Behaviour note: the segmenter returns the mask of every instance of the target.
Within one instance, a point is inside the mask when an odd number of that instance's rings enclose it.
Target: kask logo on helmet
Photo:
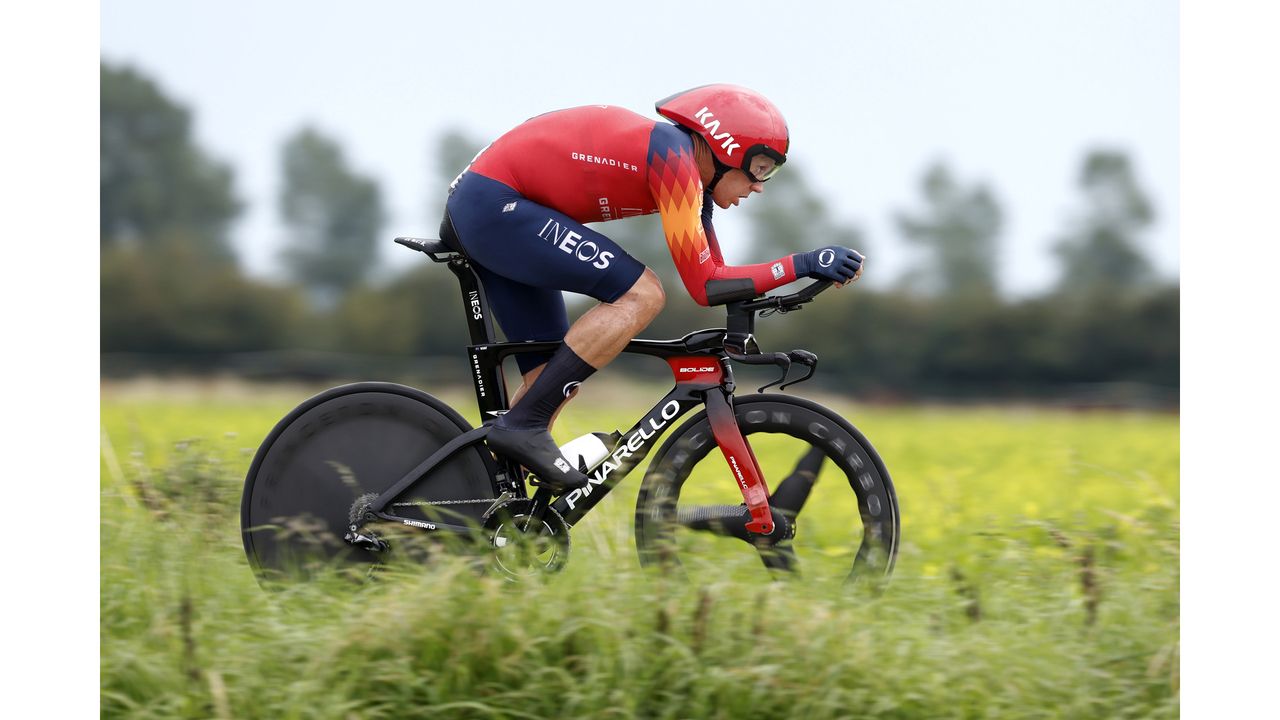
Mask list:
[[[789,134],[782,114],[773,103],[759,93],[744,87],[728,84],[710,84],[680,92],[658,101],[655,106],[660,115],[703,136],[719,161],[732,167],[748,170],[746,163],[758,151],[775,160],[774,168],[759,170],[771,174],[785,162],[789,141]]]
[[[721,147],[726,150],[726,155],[733,156],[733,150],[740,147],[733,136],[729,132],[717,133],[720,128],[720,120],[712,120],[716,114],[709,111],[709,107],[705,106],[693,116],[697,121],[701,123],[713,140],[724,140]]]

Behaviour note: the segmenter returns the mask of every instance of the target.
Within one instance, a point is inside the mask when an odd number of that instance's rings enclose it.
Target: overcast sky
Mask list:
[[[276,212],[280,142],[306,122],[340,139],[355,167],[380,181],[391,214],[385,234],[433,234],[443,198],[432,196],[434,140],[452,126],[486,141],[531,116],[554,108],[609,103],[653,115],[653,101],[675,91],[710,82],[732,82],[759,89],[781,107],[791,128],[794,164],[804,166],[839,218],[863,227],[881,280],[895,278],[912,258],[892,225],[893,212],[919,206],[919,177],[930,162],[944,158],[961,180],[989,183],[1007,213],[999,262],[1002,286],[1015,294],[1035,292],[1054,280],[1056,265],[1049,249],[1080,199],[1073,183],[1082,157],[1092,147],[1127,150],[1159,216],[1142,243],[1164,276],[1178,273],[1178,6],[1175,2],[1139,0],[722,3],[480,2],[166,2],[159,0],[105,0],[101,5],[102,58],[134,63],[195,112],[197,137],[205,148],[233,165],[248,210],[234,231],[237,248],[251,272],[274,273],[283,233]],[[736,240],[748,232],[740,210],[717,213],[717,228],[731,263],[753,261]],[[384,257],[395,264],[416,260],[388,242]]]

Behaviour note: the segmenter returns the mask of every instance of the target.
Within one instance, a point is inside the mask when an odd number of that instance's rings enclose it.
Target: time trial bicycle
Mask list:
[[[755,338],[756,315],[783,314],[800,309],[832,284],[821,280],[793,294],[756,297],[749,281],[712,281],[708,288],[709,303],[726,307],[726,327],[696,331],[676,340],[634,339],[623,351],[665,361],[676,385],[625,433],[587,435],[561,449],[590,478],[590,484],[557,497],[515,463],[486,449],[487,423],[475,428],[450,406],[419,389],[386,382],[363,382],[334,387],[302,403],[276,425],[260,446],[246,475],[241,512],[243,543],[249,561],[261,580],[308,577],[320,566],[372,571],[396,553],[472,552],[511,579],[561,570],[570,556],[570,532],[668,435],[645,472],[635,510],[635,539],[641,564],[685,571],[696,557],[719,569],[763,568],[773,576],[809,576],[818,570],[845,580],[889,577],[899,548],[900,516],[894,487],[883,461],[863,434],[840,415],[810,400],[764,390],[810,379],[817,369],[817,357],[808,351],[762,352]],[[458,278],[470,340],[467,359],[481,418],[496,418],[509,407],[502,362],[518,352],[554,352],[558,342],[497,342],[484,289],[455,238],[430,240],[402,237],[395,241],[446,265]],[[733,364],[780,368],[782,376],[753,394],[737,396]],[[805,374],[788,382],[789,372],[799,365]]]

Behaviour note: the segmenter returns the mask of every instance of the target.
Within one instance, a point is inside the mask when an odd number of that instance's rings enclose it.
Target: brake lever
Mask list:
[[[774,365],[783,369],[782,376],[776,381],[759,388],[757,392],[762,392],[767,388],[776,385],[785,381],[793,359],[786,354],[780,352],[766,353],[760,353],[753,336],[732,333],[725,339],[724,348],[727,356],[733,361],[750,365]]]
[[[789,373],[792,362],[791,358],[787,355],[782,353],[772,353],[775,359],[773,363],[782,368],[782,374],[780,378],[773,382],[758,388],[757,392],[762,393],[767,389],[785,382]]]
[[[796,380],[784,384],[779,387],[779,391],[783,391],[788,387],[805,381],[811,378],[816,372],[816,368],[818,360],[816,354],[805,350],[796,349],[789,353],[789,358],[793,361],[804,365],[808,367],[808,373],[804,376]]]
[[[788,387],[808,380],[816,373],[817,357],[814,353],[804,350],[798,349],[786,354],[777,353],[773,355],[786,357],[786,364],[778,363],[784,370],[781,378],[774,382],[759,388],[757,392],[762,392],[769,387],[778,386],[780,391],[784,391]],[[791,366],[796,363],[806,366],[809,370],[804,376],[789,382],[785,382]]]

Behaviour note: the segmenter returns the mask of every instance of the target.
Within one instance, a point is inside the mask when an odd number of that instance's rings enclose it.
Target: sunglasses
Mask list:
[[[785,161],[785,156],[781,156],[775,151],[763,145],[758,145],[749,149],[745,156],[741,167],[737,168],[743,172],[753,184],[767,182],[781,167]],[[760,175],[752,172],[751,167],[757,164],[764,165],[759,169]],[[762,155],[764,160],[773,160],[772,165],[766,165],[758,162]]]

